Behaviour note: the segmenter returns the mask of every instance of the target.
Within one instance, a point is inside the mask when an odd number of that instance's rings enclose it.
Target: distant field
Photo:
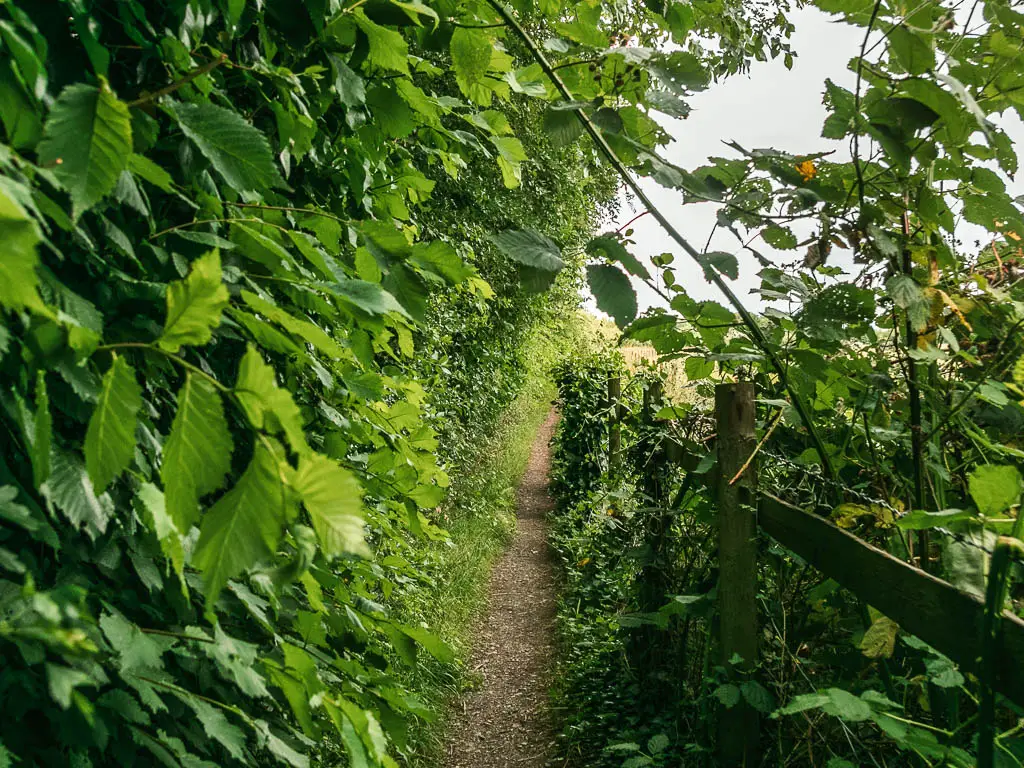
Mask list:
[[[699,398],[695,390],[695,383],[689,382],[684,369],[684,362],[678,359],[659,363],[658,355],[652,346],[645,344],[633,344],[619,348],[628,368],[633,372],[652,365],[657,367],[665,374],[665,395],[669,402],[678,404],[696,402]]]

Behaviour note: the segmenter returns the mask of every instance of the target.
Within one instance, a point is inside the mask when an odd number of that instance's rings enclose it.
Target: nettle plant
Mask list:
[[[428,517],[448,486],[427,412],[429,397],[412,362],[432,303],[455,292],[485,304],[493,295],[464,245],[443,232],[422,238],[438,178],[457,183],[471,163],[488,158],[510,190],[520,185],[529,159],[502,106],[526,98],[554,100],[547,122],[557,143],[575,139],[574,108],[630,162],[674,175],[650,150],[665,139],[648,112],[684,113],[686,94],[762,55],[784,53],[785,18],[736,2],[503,6],[479,2],[293,2],[100,0],[17,1],[0,6],[0,236],[0,414],[5,434],[0,450],[0,701],[0,764],[309,765],[311,760],[390,766],[406,747],[407,720],[431,715],[398,679],[396,664],[413,665],[420,650],[450,662],[452,652],[424,628],[394,620],[384,602],[426,576],[415,566],[417,537],[443,537]],[[552,240],[510,224],[497,246],[522,265],[525,283],[543,285],[566,261]],[[540,31],[581,101],[565,102],[518,20]],[[682,48],[668,54],[652,47],[670,37]]]

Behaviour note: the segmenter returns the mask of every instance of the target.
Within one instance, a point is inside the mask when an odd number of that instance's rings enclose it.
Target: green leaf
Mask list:
[[[714,252],[708,252],[702,255],[702,260],[705,266],[705,274],[710,281],[712,273],[708,269],[713,269],[735,281],[738,277],[738,261],[735,255],[725,252],[716,251]]]
[[[284,433],[290,446],[296,453],[304,454],[310,451],[303,432],[303,421],[300,411],[288,391],[277,386],[273,369],[264,361],[254,346],[250,344],[241,362],[234,392],[253,428],[273,434]]]
[[[32,464],[34,482],[37,488],[41,487],[46,481],[50,473],[50,461],[52,441],[52,417],[50,413],[49,400],[44,371],[40,370],[37,374],[36,381],[36,407],[33,420],[33,430],[30,456]]]
[[[362,490],[354,475],[339,466],[333,461],[317,452],[301,458],[293,486],[301,498],[319,538],[324,552],[329,556],[349,552],[369,557],[371,553],[364,540],[363,523]]]
[[[142,483],[137,494],[143,509],[143,519],[157,537],[165,557],[170,561],[184,586],[184,574],[185,556],[180,532],[166,509],[166,501],[164,493],[152,483]]]
[[[221,263],[219,251],[213,250],[196,260],[186,280],[174,281],[169,285],[166,298],[167,312],[163,331],[156,344],[168,352],[177,352],[182,345],[203,345],[209,342],[212,336],[212,330],[220,324],[222,311],[228,305],[229,299],[227,288],[222,282]]]
[[[555,243],[545,236],[532,230],[507,230],[490,238],[494,243],[505,255],[521,264],[550,272],[559,272],[564,266],[561,251]]]
[[[0,186],[0,240],[3,244],[3,256],[0,260],[0,306],[15,311],[26,309],[41,313],[47,312],[38,292],[39,280],[37,269],[39,262],[36,248],[40,240],[39,228],[24,209],[4,188]]]
[[[630,273],[645,280],[651,280],[650,273],[642,263],[626,249],[621,237],[615,232],[609,232],[593,239],[588,243],[585,249],[590,256],[602,257],[610,261],[618,262]]]
[[[394,296],[378,284],[356,279],[348,279],[328,286],[333,293],[354,306],[368,313],[382,315],[391,312],[395,312],[409,318],[410,316]]]
[[[565,146],[571,143],[583,135],[585,129],[575,110],[561,109],[554,109],[550,107],[544,112],[543,123],[544,130],[550,135],[553,146]]]
[[[119,669],[120,673],[140,672],[146,670],[159,670],[163,668],[162,655],[174,641],[168,638],[156,638],[143,632],[134,624],[121,615],[108,612],[100,617],[99,624],[104,636],[118,655]]]
[[[891,277],[886,284],[886,289],[896,306],[906,311],[908,318],[915,330],[920,331],[924,330],[927,325],[930,314],[930,303],[918,283],[910,275],[898,274]]]
[[[860,644],[861,651],[867,658],[891,658],[894,651],[896,638],[899,628],[898,624],[886,616],[879,616],[865,632]]]
[[[980,512],[987,516],[1001,515],[1020,502],[1024,484],[1020,473],[1016,467],[1005,465],[981,465],[972,472],[968,479],[969,492]]]
[[[186,535],[198,517],[200,497],[220,488],[230,468],[233,443],[224,414],[221,396],[210,382],[197,374],[189,373],[177,396],[177,409],[165,447],[160,475],[166,491],[167,512],[179,532]]]
[[[931,70],[935,65],[935,53],[930,40],[930,36],[926,37],[922,34],[912,31],[902,24],[889,30],[889,51],[902,68],[910,75],[921,75]]]
[[[741,701],[741,691],[739,687],[733,684],[722,684],[712,694],[719,700],[722,705],[728,709],[735,707]]]
[[[662,733],[659,733],[649,739],[648,744],[648,751],[653,754],[659,754],[665,751],[668,747],[670,743],[669,737]]]
[[[203,518],[192,563],[203,572],[205,577],[207,604],[212,606],[225,583],[249,568],[272,556],[281,538],[284,523],[290,516],[289,511],[292,504],[282,480],[282,473],[285,468],[278,454],[283,454],[281,447],[271,442],[269,449],[263,440],[256,444],[252,460],[237,484],[222,497]]]
[[[99,683],[86,673],[73,668],[47,663],[45,667],[49,692],[54,701],[63,709],[67,709],[71,706],[73,694],[76,688],[84,686],[96,687]]]
[[[264,191],[274,187],[285,187],[272,155],[271,147],[265,135],[246,121],[237,112],[208,103],[197,104],[175,103],[168,107],[185,135],[192,141],[231,187],[240,192],[251,191]]]
[[[458,86],[465,96],[475,103],[486,106],[491,103],[493,91],[487,80],[487,75],[491,62],[494,48],[490,38],[484,31],[459,27],[452,34],[450,45],[452,64]]]
[[[796,236],[790,229],[782,226],[773,225],[764,229],[761,234],[762,239],[769,245],[778,249],[787,250],[796,248],[798,243]]]
[[[938,511],[914,510],[896,520],[896,526],[904,530],[923,530],[946,525],[953,522],[972,519],[975,515],[970,510],[952,509]]]
[[[105,491],[110,483],[128,467],[133,458],[137,415],[142,403],[142,392],[137,382],[135,372],[122,357],[116,357],[103,378],[98,401],[89,422],[85,440],[85,457],[89,476],[97,492]]]
[[[56,550],[60,550],[60,543],[56,533],[41,510],[33,504],[33,509],[13,502],[18,497],[18,490],[11,486],[0,486],[0,519],[20,527],[29,533],[33,538],[46,544]]]
[[[127,167],[129,171],[165,192],[172,194],[176,191],[170,174],[147,157],[137,154],[129,155]]]
[[[51,454],[51,474],[41,490],[51,509],[59,509],[76,526],[83,527],[90,538],[95,539],[104,532],[113,512],[113,505],[107,495],[97,496],[84,464],[75,455],[55,448]]]
[[[54,104],[46,121],[44,137],[38,148],[40,165],[53,166],[53,175],[70,194],[75,219],[114,189],[121,172],[126,169],[132,149],[132,130],[128,107],[114,95],[105,79],[100,77],[100,88],[77,83],[64,89]]]
[[[375,66],[408,75],[408,48],[405,38],[397,31],[381,26],[370,20],[361,8],[357,8],[351,16],[359,28],[367,38],[369,46],[368,61]]]
[[[588,265],[586,269],[590,288],[599,309],[612,316],[619,327],[623,328],[635,319],[637,314],[637,298],[628,277],[616,267],[611,265]]]
[[[829,700],[821,709],[827,713],[838,717],[849,722],[859,722],[867,720],[871,717],[872,711],[871,706],[862,699],[847,691],[836,688],[831,688],[826,691]]]
[[[771,712],[774,706],[774,699],[771,693],[756,681],[749,680],[743,682],[740,686],[740,690],[745,701],[756,710],[766,714]]]
[[[327,54],[335,74],[334,86],[340,100],[345,106],[350,108],[359,106],[365,103],[365,85],[363,79],[358,75],[336,54]]]
[[[316,349],[327,357],[335,360],[344,358],[348,356],[344,348],[323,329],[309,321],[297,318],[293,316],[264,299],[244,289],[240,294],[242,299],[254,310],[273,322],[278,324],[290,333],[313,345]]]

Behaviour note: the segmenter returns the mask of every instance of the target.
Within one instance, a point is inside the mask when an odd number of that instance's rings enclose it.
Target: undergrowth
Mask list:
[[[425,555],[427,567],[437,578],[412,595],[406,607],[409,617],[424,623],[455,649],[456,659],[448,663],[427,657],[412,673],[410,684],[437,717],[424,721],[411,736],[409,766],[432,768],[442,767],[451,707],[458,697],[477,683],[466,669],[475,628],[486,608],[487,588],[492,567],[515,533],[516,489],[524,473],[539,429],[551,410],[557,391],[551,377],[551,367],[567,347],[591,343],[583,319],[575,317],[560,322],[556,329],[538,328],[524,346],[522,386],[517,397],[493,424],[477,425],[475,447],[461,469],[452,473],[451,493],[439,513],[438,523],[447,529],[450,539],[435,542]]]

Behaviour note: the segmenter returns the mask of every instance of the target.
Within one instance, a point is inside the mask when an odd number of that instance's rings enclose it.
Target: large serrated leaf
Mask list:
[[[27,308],[40,312],[46,311],[38,291],[39,279],[37,268],[39,261],[36,248],[40,240],[40,234],[37,226],[21,205],[2,188],[0,188],[0,240],[3,244],[3,256],[0,260],[0,306],[15,311]]]
[[[157,537],[160,543],[161,549],[174,568],[184,588],[184,550],[180,531],[168,513],[166,506],[166,498],[163,492],[152,483],[144,483],[139,487],[138,498],[141,503],[146,523]]]
[[[393,295],[378,284],[356,279],[348,279],[343,281],[331,284],[327,287],[341,299],[366,312],[373,314],[385,314],[389,312],[395,312],[409,318],[408,313]]]
[[[270,145],[265,135],[234,111],[207,103],[201,104],[176,103],[168,107],[185,135],[192,140],[221,176],[237,191],[259,191],[285,186],[273,158]]]
[[[105,531],[113,512],[113,506],[108,495],[97,495],[84,465],[78,457],[55,448],[51,456],[51,474],[41,490],[51,510],[58,509],[76,526],[84,529],[91,539],[95,539]]]
[[[176,414],[165,446],[161,474],[166,493],[167,512],[179,531],[186,534],[199,516],[198,502],[201,497],[220,488],[230,468],[233,443],[224,414],[221,397],[212,384],[201,377],[190,373],[178,393]]]
[[[132,149],[132,130],[128,107],[114,95],[105,79],[101,78],[99,87],[77,84],[64,89],[53,106],[45,124],[45,135],[38,148],[40,164],[53,166],[53,174],[70,194],[75,219],[98,202],[114,188],[120,175],[126,168]]]
[[[262,359],[256,348],[250,345],[242,359],[234,392],[253,428],[275,434],[283,432],[293,450],[301,455],[309,452],[303,431],[303,420],[300,412],[289,392],[277,386],[273,369]]]
[[[381,26],[370,20],[362,9],[358,8],[351,16],[368,41],[369,47],[367,58],[370,63],[380,68],[408,74],[408,47],[404,37],[397,31]]]
[[[168,288],[166,300],[167,312],[163,331],[156,344],[169,352],[177,352],[182,345],[203,345],[210,341],[213,329],[219,325],[223,309],[229,304],[228,290],[222,281],[221,263],[219,251],[213,250],[196,260],[186,280],[172,282]]]
[[[99,398],[89,422],[85,442],[86,464],[90,478],[97,492],[103,492],[112,481],[126,469],[131,462],[134,450],[137,414],[142,404],[141,390],[137,382],[135,372],[122,357],[114,358],[113,363],[103,378]]]
[[[321,353],[332,359],[341,359],[347,356],[346,352],[335,339],[320,327],[307,320],[300,319],[293,316],[266,300],[249,291],[242,290],[241,295],[242,299],[255,311],[261,314],[269,320],[276,323],[292,334],[311,344]]]
[[[237,484],[222,497],[203,518],[192,563],[204,572],[207,601],[211,605],[227,581],[273,554],[281,537],[290,504],[288,492],[282,481],[283,463],[283,448],[271,442],[269,447],[262,441],[257,443],[253,458]]]
[[[551,240],[545,236],[532,230],[507,230],[491,237],[492,242],[507,256],[522,264],[550,272],[559,272],[564,266],[560,248]]]
[[[452,34],[450,48],[453,69],[460,89],[471,101],[485,106],[490,104],[492,99],[492,90],[487,81],[487,75],[495,48],[484,31],[459,27]]]
[[[301,459],[294,481],[294,487],[299,494],[320,539],[323,550],[328,556],[349,552],[369,556],[370,552],[364,540],[361,488],[355,477],[322,454],[312,454]]]
[[[602,257],[620,263],[630,273],[645,280],[651,280],[650,272],[636,257],[627,250],[621,236],[616,232],[608,232],[593,239],[588,243],[585,249],[590,255]]]
[[[587,266],[587,275],[589,284],[599,309],[613,317],[620,328],[624,327],[633,321],[637,314],[637,301],[635,293],[627,276],[615,266],[600,264]]]

